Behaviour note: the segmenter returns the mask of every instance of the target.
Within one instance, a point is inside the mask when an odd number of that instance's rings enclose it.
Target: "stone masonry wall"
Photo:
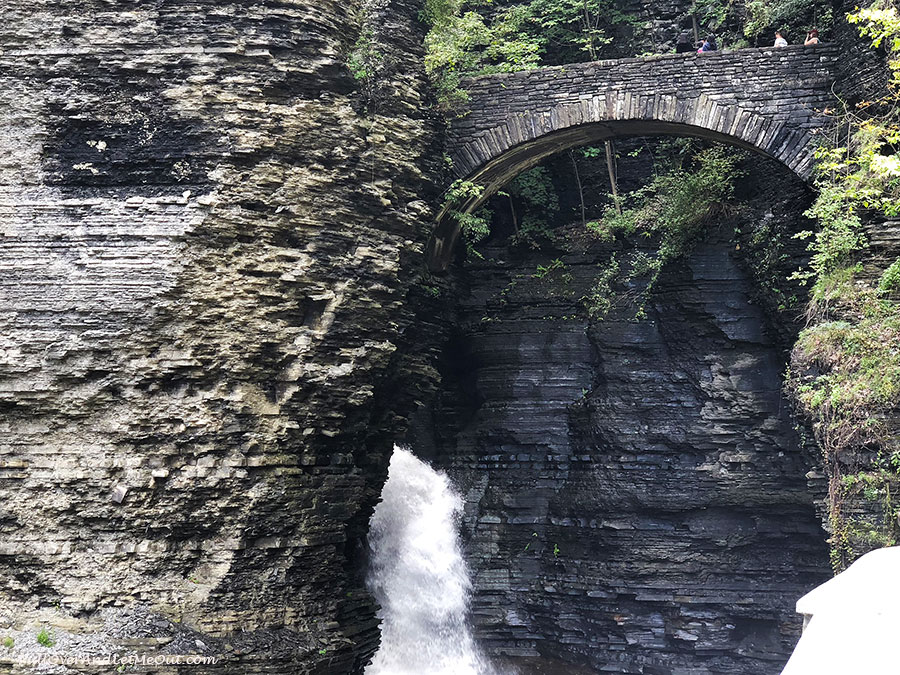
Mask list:
[[[804,177],[809,171],[812,159],[804,153],[809,131],[823,123],[815,114],[831,102],[830,88],[837,52],[834,46],[805,47],[799,44],[777,50],[765,48],[707,54],[667,55],[579,64],[475,78],[464,83],[470,95],[469,114],[454,121],[448,142],[458,176],[467,176],[506,149],[548,133],[584,123],[617,120],[669,121],[717,131],[775,157]],[[631,129],[628,133],[640,135],[641,129]]]
[[[750,148],[779,161],[802,178],[810,177],[814,162],[815,132],[830,121],[820,112],[834,103],[831,88],[837,51],[834,45],[794,46],[779,49],[765,48],[703,54],[678,54],[569,65],[474,78],[463,83],[470,95],[468,113],[453,120],[448,136],[448,149],[457,178],[472,181],[486,188],[453,205],[457,211],[470,212],[517,174],[558,151],[615,137],[660,134],[693,135]],[[434,270],[447,270],[459,237],[458,221],[443,214],[428,247],[428,264]]]

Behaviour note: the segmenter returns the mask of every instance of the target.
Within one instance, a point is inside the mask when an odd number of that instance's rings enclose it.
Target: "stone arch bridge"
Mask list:
[[[828,123],[822,111],[834,102],[832,86],[838,50],[831,45],[795,46],[778,49],[762,48],[700,54],[684,54],[602,61],[473,78],[465,83],[470,96],[469,113],[452,121],[447,140],[455,176],[485,186],[485,191],[454,208],[469,213],[514,176],[552,154],[576,146],[623,136],[664,134],[700,137],[744,147],[776,159],[805,180],[812,174],[817,129]],[[428,265],[439,272],[450,265],[460,228],[444,207],[427,249]]]

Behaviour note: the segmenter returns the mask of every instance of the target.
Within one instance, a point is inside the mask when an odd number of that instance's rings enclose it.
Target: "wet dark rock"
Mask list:
[[[605,320],[589,325],[578,303],[612,253],[600,247],[560,256],[566,266],[540,278],[536,266],[549,264],[549,255],[492,247],[462,278],[469,290],[460,307],[460,329],[446,355],[444,388],[434,419],[434,461],[448,469],[466,494],[465,536],[475,579],[474,618],[478,634],[496,656],[548,659],[610,672],[772,673],[785,662],[801,630],[793,602],[830,575],[825,535],[813,504],[824,496],[810,489],[805,475],[818,459],[797,433],[781,386],[788,344],[754,299],[759,293],[730,222],[714,228],[688,259],[665,270],[644,320],[634,320],[634,304],[621,300]],[[759,164],[753,209],[739,217],[745,225],[780,206],[779,223],[799,228],[808,191],[785,172],[754,159]],[[620,298],[640,289],[619,287]],[[616,254],[624,264],[630,252],[620,249]]]

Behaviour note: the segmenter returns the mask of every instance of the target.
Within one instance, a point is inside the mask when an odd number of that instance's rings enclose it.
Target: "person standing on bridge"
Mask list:
[[[782,31],[775,31],[776,38],[774,43],[774,47],[779,48],[788,46],[788,42],[783,36]]]
[[[709,35],[698,50],[698,53],[713,51],[717,50],[716,40],[714,35]]]
[[[808,34],[806,40],[804,44],[807,45],[814,45],[819,44],[819,34],[817,29],[811,29]]]

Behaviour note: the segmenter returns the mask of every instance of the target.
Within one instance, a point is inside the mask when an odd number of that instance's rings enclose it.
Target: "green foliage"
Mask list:
[[[631,254],[629,263],[631,267],[630,278],[643,278],[652,274],[657,267],[657,258],[648,254],[643,251],[637,251]]]
[[[880,496],[880,492],[876,486],[867,485],[863,490],[864,498],[868,501],[877,501]]]
[[[743,28],[745,36],[752,39],[761,38],[761,42],[770,44],[774,39],[774,30],[783,30],[790,43],[802,43],[805,39],[807,31],[812,28],[818,28],[820,32],[829,30],[834,23],[832,3],[822,0],[748,0],[746,4],[747,17]]]
[[[481,254],[475,249],[475,245],[490,235],[491,212],[486,209],[480,209],[474,213],[470,213],[466,210],[469,202],[475,201],[481,198],[484,192],[484,187],[471,181],[457,180],[450,187],[445,194],[445,205],[449,217],[458,223],[465,243],[467,252],[470,257],[482,258]]]
[[[436,26],[448,21],[458,14],[466,4],[466,0],[426,0],[420,15],[421,20],[430,26]]]
[[[428,296],[435,299],[440,298],[442,294],[442,289],[438,286],[425,283],[421,283],[421,287],[424,293]]]
[[[808,318],[821,321],[803,330],[795,347],[788,381],[803,409],[811,416],[820,445],[829,456],[869,443],[882,448],[890,440],[880,418],[900,401],[900,306],[890,298],[900,284],[900,265],[896,262],[888,267],[876,283],[865,277],[857,261],[858,251],[867,248],[859,213],[866,210],[890,217],[900,214],[900,163],[894,151],[900,140],[896,103],[900,100],[895,89],[883,101],[861,104],[863,109],[883,112],[865,117],[845,108],[836,121],[842,136],[833,136],[817,151],[819,196],[808,214],[818,219],[819,228],[809,246],[812,253],[811,270],[796,276],[814,278]],[[861,34],[872,38],[875,44],[886,44],[893,55],[900,49],[900,19],[895,8],[875,7],[849,15],[850,22],[859,24]],[[811,237],[811,231],[797,236]]]
[[[864,208],[877,211],[891,217],[900,215],[900,158],[894,152],[900,144],[900,129],[892,116],[879,119],[861,119],[848,111],[844,115],[843,121],[852,125],[849,143],[843,145],[837,142],[825,143],[817,152],[819,179],[824,188],[832,187],[840,190],[843,204],[851,209]]]
[[[585,223],[586,229],[593,235],[595,239],[605,244],[612,243],[615,239],[615,232],[620,230],[614,230],[608,225],[599,221],[589,221]]]
[[[589,293],[580,299],[589,317],[594,320],[601,320],[606,317],[614,305],[615,295],[612,286],[613,281],[619,275],[620,267],[615,254],[613,254],[607,264],[599,272]]]
[[[532,276],[532,278],[540,280],[545,278],[551,274],[557,271],[566,269],[565,263],[560,258],[556,258],[547,265],[538,265],[536,271]]]
[[[604,244],[610,244],[614,242],[616,237],[616,232],[621,230],[613,230],[607,223],[594,220],[585,223],[585,227],[594,239]]]
[[[461,180],[457,180],[448,188],[445,194],[445,203],[452,206],[459,205],[469,199],[478,199],[484,194],[484,186],[475,183],[471,181]]]
[[[482,51],[490,39],[490,32],[483,19],[476,11],[462,11],[469,4],[464,0],[427,0],[422,18],[431,26],[425,40],[426,51],[425,68],[435,88],[439,107],[446,111],[458,108],[468,101],[468,95],[461,87],[461,78],[478,72],[482,58]]]
[[[787,382],[801,406],[812,418],[817,438],[827,457],[833,457],[854,447],[869,446],[884,447],[891,442],[889,431],[881,421],[900,398],[900,314],[895,303],[886,300],[864,280],[857,278],[862,269],[855,266],[829,274],[827,282],[818,281],[812,302],[814,306],[826,306],[840,317],[813,325],[802,332],[795,347]],[[833,480],[829,491],[832,531],[832,561],[836,571],[842,570],[858,556],[873,548],[896,544],[898,512],[891,502],[891,482],[896,483],[900,460],[900,452],[896,450],[879,459],[880,472],[843,477],[839,486]],[[852,489],[869,501],[884,501],[883,524],[842,512],[842,502]]]
[[[736,245],[741,249],[760,291],[756,299],[769,309],[781,312],[799,310],[800,300],[795,275],[787,276],[787,268],[792,258],[787,249],[786,243],[791,237],[788,224],[771,212],[761,219],[753,219],[747,223],[746,237],[740,238],[741,228],[734,229],[739,241]]]
[[[475,245],[482,241],[490,235],[490,224],[492,213],[489,209],[480,209],[473,214],[457,213],[457,219],[461,227],[468,254],[473,257],[478,258],[484,258],[476,249]]]
[[[521,220],[516,226],[516,232],[513,238],[514,243],[523,243],[533,248],[537,248],[552,238],[551,224],[559,213],[559,200],[548,170],[542,166],[538,166],[519,174],[507,187],[508,194],[520,203],[522,215]]]
[[[518,38],[535,46],[539,55],[543,52],[549,44],[567,47],[593,60],[597,59],[599,47],[609,42],[601,27],[604,17],[609,11],[609,5],[601,0],[533,0],[503,14],[499,24],[512,23],[517,29],[516,34]]]
[[[890,265],[884,272],[879,280],[878,289],[882,294],[890,294],[900,292],[900,257],[895,262]]]
[[[873,424],[863,424],[871,413],[895,403],[900,395],[900,323],[897,316],[886,317],[877,315],[853,323],[843,320],[829,321],[817,324],[803,331],[796,345],[802,355],[798,362],[829,373],[814,378],[799,389],[800,399],[811,411],[828,410],[833,432],[844,416],[852,417],[851,427],[859,426],[871,428]],[[861,429],[852,428],[847,433],[861,433]]]
[[[831,491],[834,505],[831,516],[832,534],[832,562],[836,572],[842,571],[857,557],[872,549],[896,545],[900,534],[900,504],[895,503],[894,497],[900,488],[900,481],[895,470],[877,464],[873,469],[842,476],[834,484]],[[843,513],[841,508],[847,499],[860,497],[870,504],[867,513],[853,512]],[[880,516],[875,514],[881,510]]]
[[[855,253],[865,246],[865,239],[862,233],[862,225],[855,208],[855,200],[842,186],[831,181],[822,181],[815,203],[805,214],[817,220],[819,227],[817,232],[803,231],[796,234],[795,238],[805,239],[813,237],[809,249],[812,254],[809,270],[797,272],[792,277],[804,282],[812,277],[816,279],[816,292],[821,292],[823,284],[827,283],[830,276],[847,267],[853,263]]]
[[[857,109],[873,113],[864,116],[845,107],[836,117],[835,132],[817,151],[817,166],[820,195],[809,214],[820,221],[822,230],[829,230],[826,241],[813,247],[814,252],[826,251],[815,272],[830,272],[835,266],[846,263],[847,255],[865,244],[858,235],[859,225],[858,212],[863,209],[875,211],[889,217],[900,216],[900,156],[896,153],[900,145],[900,121],[898,115],[900,96],[898,74],[900,67],[900,16],[894,6],[882,7],[876,4],[871,8],[848,14],[848,21],[858,25],[861,35],[872,39],[873,46],[887,45],[890,54],[889,62],[895,76],[886,97],[878,101],[867,101],[857,105]],[[837,253],[836,258],[829,257],[827,248],[833,248]]]
[[[539,65],[545,44],[539,35],[535,35],[530,31],[533,15],[528,5],[516,5],[497,15],[491,27],[488,40],[479,69],[477,74],[484,74],[502,72],[512,72],[534,68]]]
[[[374,77],[376,71],[383,58],[383,54],[378,51],[375,45],[374,32],[371,25],[364,24],[350,54],[348,61],[348,66],[355,80],[368,80]]]
[[[359,84],[367,106],[372,107],[376,102],[379,85],[379,75],[384,65],[384,55],[379,48],[377,32],[379,26],[373,12],[373,5],[377,5],[380,0],[368,0],[355,10],[352,10],[351,19],[358,31],[357,37],[346,58],[347,65],[353,77]]]
[[[735,4],[734,0],[697,0],[694,4],[694,12],[700,24],[704,26],[709,30],[716,32],[720,30],[726,23],[732,14],[735,8]]]
[[[900,15],[897,8],[887,3],[876,3],[868,8],[860,9],[847,15],[848,22],[857,25],[861,36],[871,38],[873,47],[878,48],[884,44],[890,53],[900,52]]]
[[[555,214],[559,208],[558,198],[547,168],[542,166],[538,166],[520,173],[509,185],[509,192],[518,197],[527,205],[548,214]]]
[[[55,642],[50,633],[46,628],[42,628],[37,635],[36,639],[37,643],[44,647],[48,648],[53,646]]]
[[[625,205],[619,212],[613,205],[607,208],[601,220],[587,222],[586,227],[596,240],[610,245],[619,237],[641,236],[654,240],[658,246],[655,256],[642,251],[631,254],[625,279],[648,278],[642,301],[636,309],[635,321],[646,317],[645,304],[664,266],[689,254],[703,234],[710,219],[725,211],[734,189],[734,181],[738,174],[736,164],[741,155],[733,149],[720,146],[699,150],[689,141],[665,143],[660,163],[667,157],[670,164],[654,177],[649,184],[621,196],[619,203]],[[614,254],[597,277],[591,291],[580,299],[588,315],[592,320],[603,320],[617,303],[613,284],[620,271],[620,264]]]
[[[427,0],[421,17],[431,27],[426,39],[426,70],[435,86],[439,107],[446,111],[460,109],[469,99],[462,86],[462,78],[473,75],[524,70],[542,65],[542,57],[550,46],[570,52],[567,61],[596,59],[601,46],[609,42],[600,25],[609,17],[607,0],[532,0],[482,14],[477,10],[492,5],[491,0]]]
[[[726,204],[733,194],[734,180],[738,174],[736,166],[740,154],[731,148],[717,146],[700,151],[692,157],[694,165],[688,170],[679,164],[656,176],[649,185],[623,196],[624,201],[631,205],[620,213],[612,208],[607,209],[602,221],[590,228],[608,236],[640,234],[650,237],[657,237],[659,241],[658,255],[650,265],[651,278],[649,288],[653,286],[663,266],[688,254],[704,231],[710,219],[724,210]]]
[[[4,647],[8,649],[12,649],[14,645],[14,640],[11,636],[7,636],[3,639],[2,643]]]
[[[837,318],[816,323],[802,331],[795,346],[789,383],[802,406],[813,418],[818,438],[827,453],[838,453],[852,446],[870,443],[883,444],[885,431],[878,416],[900,401],[900,311],[895,303],[881,298],[879,292],[857,278],[859,267],[841,269],[818,279],[811,302],[819,315],[839,314]]]
[[[636,206],[618,211],[612,206],[606,209],[601,220],[586,223],[587,229],[600,241],[604,243],[611,243],[619,236],[627,237],[636,233],[639,228],[639,223],[643,209],[655,189],[652,184],[633,191],[622,196],[622,201]]]

